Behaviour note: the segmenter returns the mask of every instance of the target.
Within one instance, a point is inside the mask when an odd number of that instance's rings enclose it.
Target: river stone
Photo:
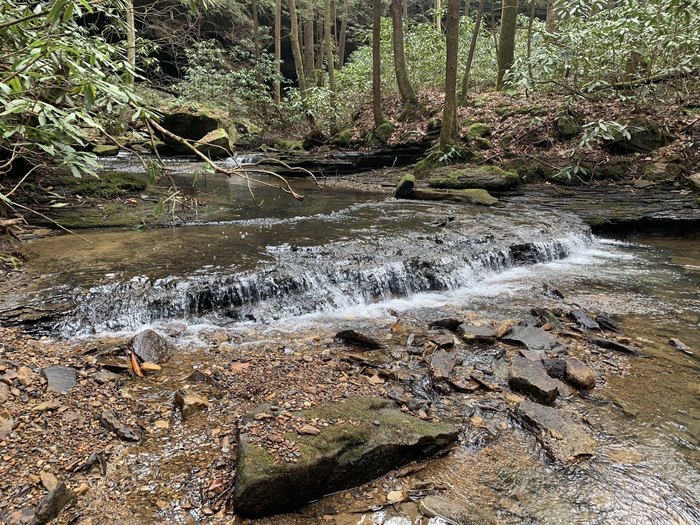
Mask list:
[[[42,369],[42,375],[47,379],[47,390],[53,392],[65,394],[77,384],[77,371],[73,368],[65,366],[54,366]]]
[[[548,405],[553,405],[558,395],[558,382],[549,377],[546,370],[541,362],[533,361],[521,356],[515,356],[512,361],[508,379],[509,386],[514,390],[527,394],[540,403]]]
[[[444,349],[440,348],[433,353],[430,362],[430,369],[431,375],[434,381],[445,381],[449,379],[455,367],[457,358],[455,354]]]
[[[449,524],[460,525],[496,525],[497,523],[494,517],[478,506],[469,502],[463,502],[457,503],[438,496],[431,495],[424,498],[419,505],[419,510],[424,516],[440,518]]]
[[[129,343],[129,349],[144,362],[158,363],[169,359],[176,349],[174,345],[167,339],[151,329],[147,329],[134,336]]]
[[[460,325],[457,330],[458,335],[465,341],[494,342],[496,338],[496,333],[490,326],[478,326],[464,323]]]
[[[573,358],[566,358],[565,361],[566,365],[565,376],[565,380],[569,383],[578,388],[587,389],[594,387],[596,378],[594,372],[586,365],[577,359]]]
[[[410,194],[413,189],[415,185],[415,176],[411,174],[408,174],[403,176],[396,188],[394,192],[394,197],[398,199],[405,199],[409,198]]]
[[[525,400],[519,404],[516,413],[523,423],[538,432],[537,438],[545,450],[555,459],[562,462],[569,462],[581,457],[593,455],[596,447],[595,441],[590,437],[583,427],[558,410]]]
[[[56,487],[44,497],[34,511],[34,519],[32,522],[33,525],[42,525],[55,519],[65,507],[73,503],[76,499],[76,495],[72,490],[68,489],[64,482],[60,482]]]
[[[692,189],[698,192],[700,192],[700,172],[691,175],[687,178],[689,184]]]
[[[120,150],[119,146],[113,145],[97,145],[93,147],[92,152],[99,157],[110,156],[114,156],[118,154]]]
[[[140,427],[126,424],[122,422],[117,414],[114,410],[105,410],[100,417],[100,422],[102,426],[115,433],[121,440],[133,442],[139,442],[143,437],[143,432]]]
[[[186,419],[199,412],[208,410],[209,406],[209,402],[207,398],[193,392],[185,390],[180,390],[175,394],[174,403],[181,413],[184,419]]]
[[[219,157],[229,155],[231,147],[229,134],[224,128],[218,128],[208,133],[195,144],[196,149],[200,152],[211,157]]]
[[[429,180],[429,186],[434,188],[449,189],[479,189],[500,191],[509,189],[518,184],[518,177],[517,173],[511,171],[507,171],[495,166],[457,166],[453,165],[439,168],[433,171]]]
[[[633,347],[616,341],[598,337],[590,337],[589,341],[599,347],[616,351],[632,355],[640,355],[639,351]]]
[[[161,121],[161,125],[169,131],[185,139],[197,141],[201,139],[209,133],[221,127],[218,119],[203,113],[191,112],[181,110],[176,112],[164,115]],[[169,137],[163,136],[163,141],[169,144],[175,142]]]
[[[7,413],[0,413],[0,442],[7,436],[11,433],[14,427],[14,419]]]
[[[335,337],[350,345],[359,346],[371,349],[377,349],[382,347],[382,344],[376,340],[370,337],[355,331],[356,330],[344,330],[335,334]]]
[[[301,454],[297,463],[284,463],[275,454],[254,443],[244,427],[239,431],[237,467],[233,500],[236,513],[244,517],[258,517],[292,511],[303,506],[310,501],[336,491],[360,485],[377,477],[414,459],[426,456],[457,440],[459,426],[444,422],[427,422],[401,412],[392,401],[372,398],[349,398],[343,403],[322,405],[312,410],[293,413],[297,417],[327,420],[341,419],[347,422],[323,427],[318,435],[293,435]],[[243,417],[243,421],[250,420],[255,412]]]
[[[568,315],[569,318],[574,321],[577,325],[586,330],[591,330],[600,331],[600,325],[589,316],[584,310],[579,309],[577,310],[571,311]]]
[[[557,337],[541,329],[536,327],[519,324],[513,327],[509,333],[501,339],[505,342],[523,346],[532,351],[540,352],[551,351],[557,351],[562,349]]]

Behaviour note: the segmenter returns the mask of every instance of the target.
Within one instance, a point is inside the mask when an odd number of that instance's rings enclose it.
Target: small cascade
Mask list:
[[[589,231],[579,223],[570,229],[512,228],[508,232],[478,228],[466,223],[462,228],[433,230],[428,236],[424,231],[374,232],[366,231],[350,239],[314,246],[303,247],[287,244],[267,246],[266,260],[252,270],[238,271],[234,266],[202,268],[188,275],[159,278],[140,276],[98,284],[78,293],[74,307],[59,324],[60,331],[67,337],[105,331],[133,331],[143,325],[172,319],[223,324],[249,320],[265,322],[308,313],[327,312],[362,304],[369,304],[423,292],[452,290],[473,285],[496,273],[518,266],[553,261],[575,253],[591,243]]]

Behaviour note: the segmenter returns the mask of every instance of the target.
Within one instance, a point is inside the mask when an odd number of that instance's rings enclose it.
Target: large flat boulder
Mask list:
[[[537,402],[548,405],[553,405],[558,395],[559,389],[559,382],[549,376],[547,371],[541,361],[534,361],[521,356],[515,356],[512,361],[508,379],[509,386],[514,390],[527,394]]]
[[[245,517],[259,517],[296,510],[312,500],[333,492],[362,484],[412,460],[426,456],[457,440],[459,427],[447,422],[427,422],[400,412],[393,401],[374,398],[351,398],[342,403],[323,405],[311,410],[276,416],[263,412],[255,411],[242,419],[238,442],[238,457],[233,500],[236,513]],[[267,446],[265,435],[275,435],[275,441],[283,441],[286,449],[297,450],[291,462],[287,456],[281,456],[279,447]]]
[[[525,347],[529,350],[539,352],[553,351],[558,353],[562,348],[556,336],[539,328],[527,325],[520,324],[513,327],[502,339],[505,342]]]
[[[429,185],[434,188],[449,189],[465,189],[506,190],[518,184],[519,179],[517,173],[511,171],[507,171],[495,166],[471,166],[455,165],[453,166],[447,166],[434,170],[431,175],[429,181]]]
[[[525,400],[517,407],[516,414],[525,425],[536,431],[538,440],[543,447],[554,459],[564,462],[570,462],[579,458],[593,455],[596,447],[596,443],[585,430],[583,426],[558,410]]]

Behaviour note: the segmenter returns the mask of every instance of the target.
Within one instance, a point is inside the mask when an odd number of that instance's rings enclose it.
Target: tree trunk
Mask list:
[[[546,31],[551,33],[555,31],[558,19],[558,15],[555,4],[555,0],[548,0],[547,4],[546,21]]]
[[[445,100],[443,114],[443,120],[439,143],[440,150],[445,151],[450,144],[455,139],[457,126],[456,111],[456,94],[457,72],[459,44],[459,26],[460,0],[448,0],[448,6],[446,36],[446,64],[445,87]]]
[[[372,45],[372,81],[373,103],[373,109],[375,128],[380,126],[384,121],[382,110],[381,83],[381,19],[382,9],[381,0],[373,0],[373,22]]]
[[[465,70],[462,82],[460,100],[462,104],[466,104],[468,93],[468,87],[473,59],[478,39],[484,8],[484,0],[480,0],[475,22],[474,30],[472,36],[465,66]]]
[[[502,10],[499,42],[498,51],[498,66],[497,85],[496,87],[499,91],[503,89],[505,73],[510,69],[514,61],[516,29],[516,18],[517,14],[518,0],[504,0]]]
[[[342,18],[338,37],[337,52],[337,68],[340,69],[344,66],[345,62],[345,54],[347,35],[347,21],[348,17],[347,0],[342,0]]]
[[[127,37],[127,61],[133,71],[135,72],[136,64],[136,38],[135,31],[134,8],[133,0],[126,0],[125,4]],[[130,72],[127,76],[127,82],[132,85],[134,81],[134,77]]]
[[[405,107],[416,104],[417,99],[406,70],[404,46],[403,23],[402,12],[403,10],[402,5],[406,0],[392,0],[391,6],[392,24],[392,34],[394,61],[394,66],[398,88],[404,103]]]
[[[306,84],[304,74],[300,41],[299,38],[299,24],[296,6],[296,0],[288,0],[288,6],[290,14],[290,24],[291,28],[290,33],[290,37],[297,76],[301,99],[305,110],[306,110]]]
[[[442,4],[441,0],[435,0],[435,25],[438,32],[442,32]]]
[[[327,67],[330,91],[331,117],[331,127],[336,128],[336,93],[335,70],[335,62],[333,52],[332,38],[331,29],[332,15],[331,0],[326,0],[325,6],[324,27],[324,38],[327,56]]]
[[[315,68],[314,35],[314,16],[312,8],[307,8],[303,24],[304,47],[303,51],[304,55],[304,60],[303,60],[306,79],[307,79],[307,85],[313,82]]]
[[[255,59],[256,63],[260,60],[260,49],[259,26],[259,22],[257,0],[252,0],[251,13],[253,25],[253,32],[254,54]],[[262,81],[260,74],[256,71],[256,79],[258,83],[261,83]]]
[[[274,40],[275,66],[274,97],[275,103],[279,105],[281,101],[281,84],[280,80],[281,74],[281,10],[282,12],[281,0],[276,0],[274,19]]]
[[[533,25],[535,16],[536,8],[536,0],[531,0],[530,10],[528,23],[527,44],[527,52],[528,76],[532,81],[532,67],[530,62],[531,58],[532,38]]]

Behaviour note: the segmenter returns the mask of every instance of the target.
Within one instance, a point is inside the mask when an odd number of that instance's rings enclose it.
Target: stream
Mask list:
[[[463,441],[462,446],[430,467],[432,478],[448,487],[452,499],[492,506],[503,518],[503,524],[700,524],[700,236],[697,231],[681,238],[657,237],[599,238],[575,216],[519,203],[491,209],[454,204],[399,201],[367,193],[319,188],[308,180],[293,183],[306,197],[303,203],[264,185],[254,189],[263,207],[255,206],[243,181],[213,176],[193,184],[189,165],[183,162],[173,175],[180,186],[208,203],[208,211],[184,227],[138,231],[81,231],[92,244],[71,236],[48,237],[28,245],[30,283],[0,299],[4,309],[22,303],[57,306],[57,313],[42,329],[48,334],[69,339],[131,334],[145,327],[161,328],[177,323],[187,326],[179,335],[182,345],[197,345],[198,333],[218,327],[243,336],[254,331],[262,338],[283,339],[316,331],[369,330],[390,324],[394,314],[424,321],[469,311],[490,319],[525,318],[533,307],[577,305],[591,312],[605,312],[617,320],[625,333],[643,347],[644,358],[613,355],[601,366],[606,378],[588,396],[575,398],[568,408],[581,416],[599,444],[594,457],[566,466],[544,459],[533,438],[522,430]],[[460,408],[467,416],[500,417],[474,403]],[[668,345],[669,338],[680,338],[696,355],[687,355]],[[386,514],[368,514],[363,523],[390,523]],[[546,293],[553,288],[561,292],[563,300]]]

